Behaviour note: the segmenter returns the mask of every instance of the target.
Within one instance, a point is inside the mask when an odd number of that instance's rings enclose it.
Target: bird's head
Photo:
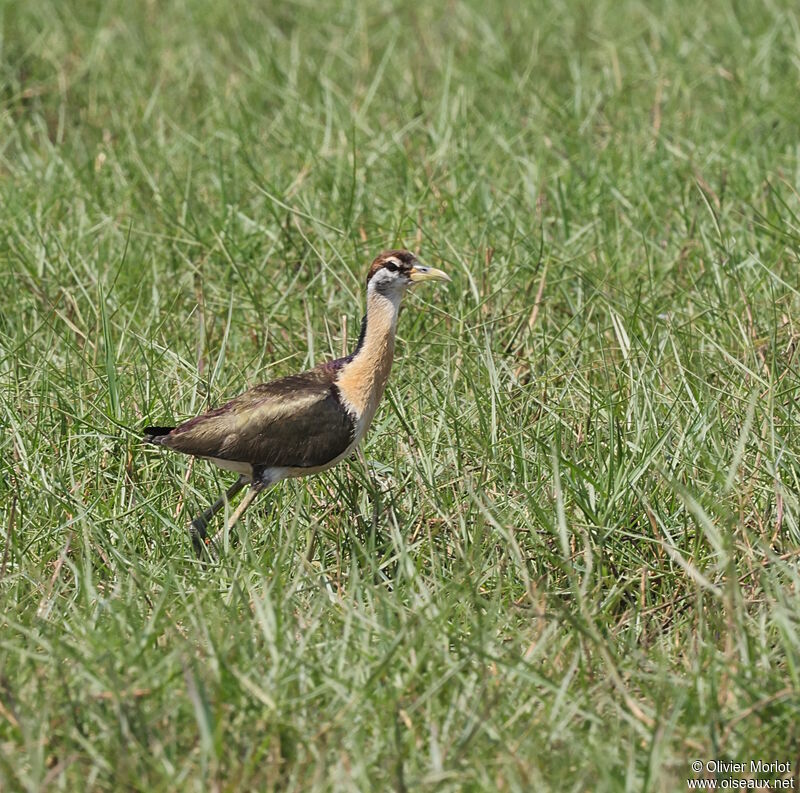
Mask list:
[[[390,250],[382,253],[373,260],[367,276],[367,288],[392,299],[400,299],[410,287],[424,281],[451,281],[450,277],[442,271],[435,268],[422,265],[414,254],[406,250]]]

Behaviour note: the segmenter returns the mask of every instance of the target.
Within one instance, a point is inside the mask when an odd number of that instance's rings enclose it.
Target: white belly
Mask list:
[[[215,465],[223,469],[235,472],[250,478],[252,477],[252,467],[249,463],[229,460],[212,457],[205,457],[205,459],[211,462]]]

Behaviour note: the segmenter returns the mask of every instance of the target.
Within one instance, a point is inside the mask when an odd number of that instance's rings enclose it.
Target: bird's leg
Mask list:
[[[266,487],[262,482],[255,481],[237,508],[230,517],[227,526],[218,532],[210,542],[216,549],[226,529],[229,533],[241,517],[259,494]]]
[[[200,556],[207,541],[207,536],[206,529],[209,522],[217,512],[239,492],[243,489],[248,481],[246,477],[240,477],[228,490],[209,507],[191,521],[190,533],[195,551]]]
[[[238,507],[231,516],[228,523],[228,531],[232,530],[235,525],[258,495],[263,490],[263,486],[257,485],[254,484],[240,503]]]

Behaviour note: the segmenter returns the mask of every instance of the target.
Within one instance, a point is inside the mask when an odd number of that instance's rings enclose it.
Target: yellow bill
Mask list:
[[[409,274],[410,280],[415,283],[432,280],[448,282],[452,280],[444,271],[431,267],[416,264],[412,268]]]

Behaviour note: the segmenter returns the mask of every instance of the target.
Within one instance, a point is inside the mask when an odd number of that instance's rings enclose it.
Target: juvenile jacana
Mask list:
[[[376,257],[368,270],[366,308],[356,349],[348,356],[319,365],[308,371],[257,385],[226,404],[175,427],[145,427],[144,441],[211,461],[219,467],[239,473],[239,479],[217,501],[192,521],[192,539],[198,553],[210,542],[205,531],[211,518],[247,484],[251,488],[231,517],[228,527],[232,527],[262,490],[284,479],[323,472],[351,454],[366,434],[383,393],[392,366],[396,328],[400,304],[409,287],[424,281],[450,281],[449,275],[440,270],[423,265],[407,250],[390,250]]]

